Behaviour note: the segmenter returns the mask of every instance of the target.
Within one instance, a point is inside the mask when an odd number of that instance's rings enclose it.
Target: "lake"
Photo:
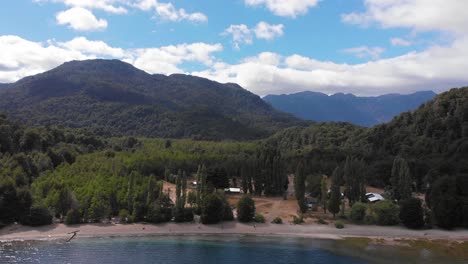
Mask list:
[[[348,264],[361,263],[393,263],[397,261],[403,262],[438,263],[439,261],[429,254],[409,257],[400,255],[393,249],[385,248],[385,250],[368,248],[364,250],[357,250],[338,241],[294,238],[274,238],[247,236],[224,236],[220,237],[206,236],[176,236],[168,237],[154,236],[156,237],[102,238],[77,238],[68,243],[64,241],[29,241],[0,243],[0,263],[133,263],[165,263],[170,264],[193,263],[207,264],[212,263],[239,264],[256,263],[254,264],[291,263],[344,263]]]

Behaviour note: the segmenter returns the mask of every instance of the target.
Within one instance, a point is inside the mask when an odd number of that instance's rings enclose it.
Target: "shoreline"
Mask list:
[[[84,224],[68,226],[61,224],[55,224],[39,227],[31,227],[19,225],[10,225],[0,229],[0,242],[68,239],[72,236],[68,233],[79,230],[78,235],[73,239],[86,238],[129,237],[160,236],[218,236],[247,236],[303,238],[340,240],[348,238],[367,238],[371,240],[397,241],[404,240],[441,240],[459,242],[468,242],[468,230],[456,230],[450,231],[437,229],[423,230],[412,230],[399,226],[388,227],[382,226],[376,226],[346,225],[344,229],[336,229],[333,225],[305,224],[301,225],[279,224],[247,224],[235,222],[225,222],[220,224],[210,225],[203,225],[192,223],[181,223],[151,224],[144,223],[128,224]]]

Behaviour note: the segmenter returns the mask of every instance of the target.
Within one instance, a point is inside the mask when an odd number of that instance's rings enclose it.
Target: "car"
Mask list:
[[[372,203],[374,203],[380,201],[384,201],[385,199],[381,194],[375,193],[367,193],[365,194],[367,201],[367,202]]]

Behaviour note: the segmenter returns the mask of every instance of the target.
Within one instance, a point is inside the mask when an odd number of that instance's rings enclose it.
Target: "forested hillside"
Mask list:
[[[403,112],[415,109],[437,95],[433,91],[424,91],[408,95],[390,94],[374,97],[360,97],[350,94],[346,94],[340,93],[328,96],[327,94],[312,92],[304,92],[286,95],[269,95],[263,98],[277,109],[289,113],[306,120],[311,120],[321,122],[349,122],[357,125],[370,126],[390,121],[394,117]]]
[[[174,138],[189,138],[219,140],[234,139],[239,140],[263,138],[283,128],[304,123],[290,115],[276,111],[259,97],[234,84],[222,84],[201,78],[177,74],[169,76],[148,74],[124,62],[113,60],[70,61],[50,71],[23,79],[10,85],[8,89],[2,89],[0,93],[0,111],[4,111],[11,117],[30,125],[62,125],[68,127],[86,127],[94,131],[105,131],[114,135]]]

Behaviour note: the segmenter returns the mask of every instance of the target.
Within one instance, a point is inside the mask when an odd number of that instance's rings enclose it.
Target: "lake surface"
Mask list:
[[[311,263],[317,264],[324,263],[344,263],[348,264],[384,262],[390,263],[398,260],[398,254],[385,250],[390,256],[380,255],[378,251],[372,250],[371,255],[375,257],[370,259],[368,254],[347,248],[336,241],[289,238],[240,237],[236,236],[215,237],[174,236],[170,237],[97,238],[77,238],[68,243],[64,241],[31,241],[0,243],[0,263],[131,263],[164,263],[171,264],[194,263],[207,264],[211,263],[236,264]],[[427,263],[428,259],[400,259],[400,261]]]

